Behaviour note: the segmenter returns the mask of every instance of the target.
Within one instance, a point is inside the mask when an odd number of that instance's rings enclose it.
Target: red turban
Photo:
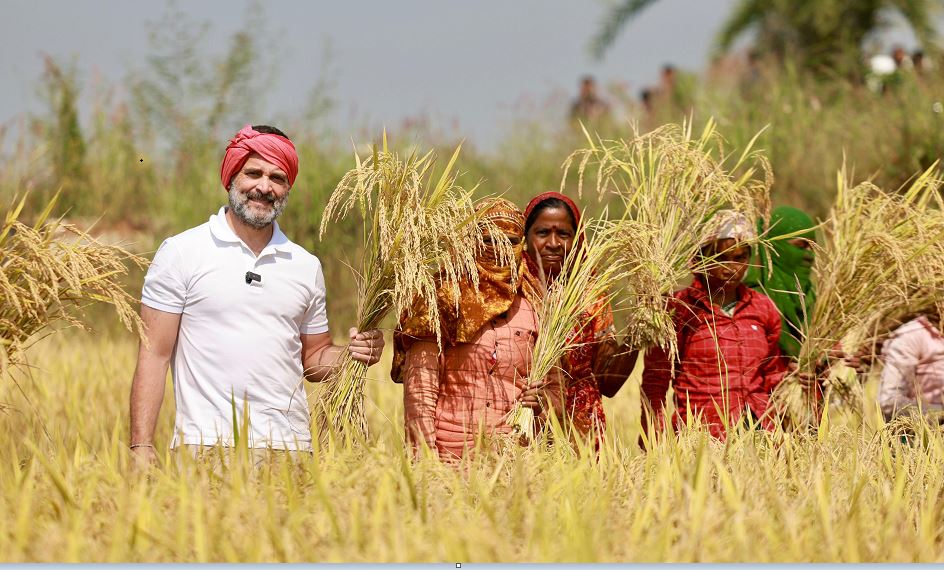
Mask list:
[[[234,175],[240,171],[250,154],[254,152],[258,154],[267,161],[279,167],[286,173],[290,187],[294,184],[298,171],[298,158],[294,144],[287,138],[275,134],[261,133],[252,129],[251,125],[246,125],[232,138],[227,147],[221,166],[221,182],[227,191]]]

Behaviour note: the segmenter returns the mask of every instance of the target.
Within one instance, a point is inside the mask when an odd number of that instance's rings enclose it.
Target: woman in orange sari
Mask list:
[[[606,422],[601,396],[613,397],[625,382],[635,364],[638,351],[617,342],[613,325],[613,314],[606,296],[601,296],[587,312],[585,317],[567,340],[572,347],[565,356],[563,363],[565,402],[565,425],[569,425],[578,435],[595,437],[595,447],[599,448]],[[545,192],[533,198],[525,210],[525,261],[529,271],[545,286],[555,280],[562,271],[566,257],[575,244],[581,213],[576,204],[568,197],[558,192]]]
[[[443,285],[438,293],[443,351],[437,346],[435,331],[429,329],[423,308],[418,306],[411,317],[402,319],[394,336],[394,362],[391,374],[394,380],[404,384],[405,434],[415,448],[426,446],[437,451],[442,460],[459,459],[475,446],[478,435],[508,434],[512,429],[505,418],[518,402],[532,409],[540,422],[551,409],[560,410],[562,405],[559,373],[552,373],[543,385],[528,388],[527,383],[533,349],[538,330],[534,303],[539,302],[533,279],[529,279],[522,261],[524,218],[517,206],[506,200],[491,197],[478,205],[485,217],[494,222],[513,245],[515,267],[501,264],[490,246],[478,254],[479,288],[468,284],[458,287],[458,304],[454,288]]]

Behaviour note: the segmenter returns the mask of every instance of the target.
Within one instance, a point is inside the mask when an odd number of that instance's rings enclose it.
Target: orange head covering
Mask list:
[[[492,222],[513,244],[513,262],[516,267],[499,263],[493,248],[489,243],[491,236],[485,234],[486,246],[478,253],[476,261],[479,278],[478,290],[470,283],[441,283],[437,295],[442,338],[450,345],[471,341],[484,324],[508,310],[516,297],[524,268],[522,261],[524,225],[524,216],[515,204],[503,198],[487,198],[479,202],[476,209],[483,219]],[[394,361],[391,375],[394,381],[400,382],[400,370],[410,343],[415,338],[436,336],[436,332],[429,327],[425,306],[419,301],[409,316],[402,316],[397,330],[394,335]]]
[[[294,184],[298,171],[298,158],[294,144],[287,138],[275,134],[261,133],[253,129],[251,125],[246,125],[231,139],[227,147],[221,166],[221,181],[224,188],[228,190],[233,177],[244,165],[250,154],[255,152],[269,162],[276,165],[286,173],[290,186]]]

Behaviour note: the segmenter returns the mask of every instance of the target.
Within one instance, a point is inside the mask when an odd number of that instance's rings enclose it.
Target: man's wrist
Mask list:
[[[129,447],[133,450],[133,449],[140,448],[149,448],[154,449],[155,446],[151,443],[145,442],[132,442]]]

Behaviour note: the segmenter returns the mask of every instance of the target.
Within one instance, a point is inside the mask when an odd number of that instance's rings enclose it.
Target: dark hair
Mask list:
[[[280,136],[289,139],[289,138],[284,132],[277,128],[267,125],[252,125],[252,129],[260,133],[267,134],[272,134]]]
[[[566,202],[558,198],[551,197],[543,200],[536,205],[530,213],[526,221],[524,230],[525,236],[542,211],[549,209],[556,208],[563,208],[567,213],[573,227],[577,229],[576,217],[574,213]]]

